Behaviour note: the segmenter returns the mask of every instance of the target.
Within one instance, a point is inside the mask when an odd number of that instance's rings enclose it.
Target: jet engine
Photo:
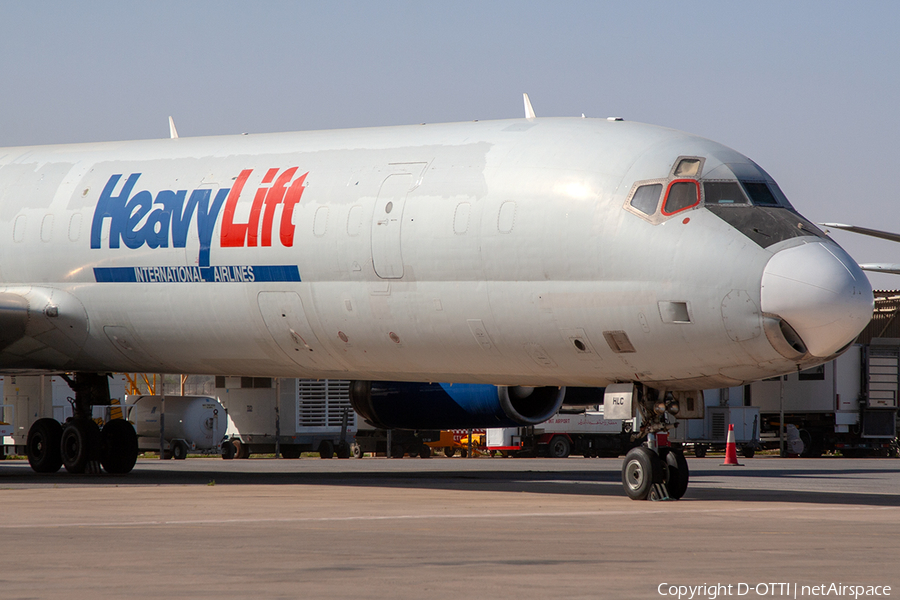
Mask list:
[[[483,384],[418,383],[353,381],[350,388],[350,400],[354,410],[373,426],[386,429],[457,429],[525,426],[538,424],[548,419],[557,412],[563,403],[566,387],[554,387],[495,386]]]

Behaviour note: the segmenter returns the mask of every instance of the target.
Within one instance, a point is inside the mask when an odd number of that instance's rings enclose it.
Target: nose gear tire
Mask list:
[[[665,458],[666,474],[665,482],[670,498],[677,499],[681,498],[687,490],[689,478],[689,471],[687,463],[682,450],[670,449],[666,454]]]
[[[622,472],[622,482],[626,493],[632,500],[646,500],[650,494],[653,485],[664,481],[665,467],[659,456],[654,452],[642,446],[631,449],[627,454],[623,463]]]

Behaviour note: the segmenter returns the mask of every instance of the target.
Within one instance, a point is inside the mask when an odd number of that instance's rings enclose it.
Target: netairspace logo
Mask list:
[[[698,585],[680,585],[665,583],[659,584],[657,591],[659,595],[684,600],[703,599],[714,600],[725,597],[781,597],[794,599],[820,597],[848,598],[885,597],[891,595],[891,586],[875,585],[847,585],[840,583],[809,585],[785,582],[767,583],[706,584]]]

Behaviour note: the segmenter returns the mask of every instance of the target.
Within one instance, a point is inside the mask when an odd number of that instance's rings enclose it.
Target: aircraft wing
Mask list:
[[[894,263],[869,263],[865,264],[859,264],[860,268],[866,271],[894,274],[900,274],[900,264]]]
[[[861,227],[852,225],[836,223],[821,223],[820,225],[829,228],[840,229],[869,236],[896,242],[900,242],[900,233],[889,232]],[[894,274],[900,274],[900,264],[892,263],[869,263],[858,265],[865,271]]]
[[[822,226],[830,228],[840,229],[873,237],[889,240],[889,241],[900,242],[900,233],[889,232],[861,227],[852,225],[836,223],[821,223]],[[874,270],[882,270],[880,269],[871,269]]]

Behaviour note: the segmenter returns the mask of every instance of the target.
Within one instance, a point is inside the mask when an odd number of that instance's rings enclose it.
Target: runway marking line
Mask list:
[[[580,517],[640,516],[656,514],[674,514],[669,510],[602,511],[498,513],[452,514],[388,515],[368,515],[333,517],[256,518],[209,519],[124,521],[112,522],[107,521],[99,522],[16,524],[0,524],[0,530],[69,528],[90,527],[116,528],[131,527],[239,524],[347,522],[360,521],[389,521],[447,519],[463,519],[558,518]],[[822,512],[873,511],[900,511],[900,507],[856,507],[840,505],[831,507],[808,507],[730,508],[692,510],[689,514],[742,513],[751,513],[801,511],[805,513],[816,511]]]

